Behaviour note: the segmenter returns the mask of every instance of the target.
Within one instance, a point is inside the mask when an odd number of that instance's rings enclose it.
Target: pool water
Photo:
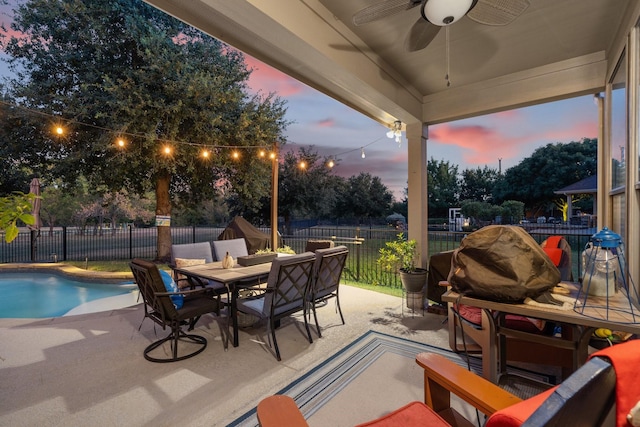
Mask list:
[[[42,318],[63,316],[71,310],[83,304],[100,299],[131,293],[137,289],[136,284],[114,283],[104,283],[84,282],[49,273],[22,273],[0,273],[0,318]]]

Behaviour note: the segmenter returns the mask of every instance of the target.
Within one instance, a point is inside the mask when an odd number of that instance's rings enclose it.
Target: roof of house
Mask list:
[[[593,194],[597,193],[597,175],[592,175],[572,184],[561,189],[554,191],[555,194]]]

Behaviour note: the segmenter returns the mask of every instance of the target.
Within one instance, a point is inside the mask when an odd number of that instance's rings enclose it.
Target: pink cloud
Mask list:
[[[465,126],[458,126],[447,124],[441,124],[433,127],[430,131],[430,139],[440,144],[454,146],[463,150],[461,154],[465,163],[476,165],[482,165],[494,162],[496,158],[501,157],[511,158],[517,155],[516,146],[522,142],[522,138],[514,138],[500,133],[489,127],[477,125]]]
[[[536,148],[551,143],[567,143],[573,141],[580,141],[583,137],[592,138],[597,137],[598,131],[598,124],[591,120],[563,123],[558,127],[544,126],[537,129],[530,126],[516,127],[513,120],[519,118],[518,113],[513,111],[498,114],[504,123],[497,127],[474,125],[443,124],[431,127],[430,132],[430,140],[438,144],[458,149],[463,162],[473,167],[494,164],[498,158],[506,161],[515,160],[519,161],[523,158],[531,155]],[[520,132],[525,134],[513,136],[513,132]]]
[[[305,86],[296,80],[273,68],[245,54],[245,62],[248,68],[254,70],[249,77],[248,83],[254,92],[261,90],[268,93],[276,93],[281,97],[286,97],[296,95],[301,93],[305,90]]]
[[[335,120],[331,118],[328,118],[317,121],[316,124],[320,127],[322,127],[327,128],[335,126]]]

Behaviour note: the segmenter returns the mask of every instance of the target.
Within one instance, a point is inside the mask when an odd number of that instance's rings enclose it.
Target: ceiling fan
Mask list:
[[[420,17],[410,30],[406,42],[406,49],[411,52],[423,49],[435,38],[441,27],[450,25],[465,16],[480,24],[496,26],[507,25],[523,13],[530,4],[530,0],[387,0],[367,7],[355,13],[352,20],[354,25],[358,26],[385,18],[415,7],[420,6]]]

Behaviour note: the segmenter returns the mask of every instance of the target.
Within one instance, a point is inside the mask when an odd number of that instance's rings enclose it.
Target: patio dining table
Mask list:
[[[231,294],[230,309],[230,315],[232,319],[233,331],[233,347],[239,346],[237,305],[237,300],[240,288],[245,288],[251,286],[251,282],[255,279],[255,284],[258,284],[259,279],[269,274],[271,267],[271,262],[246,266],[235,265],[233,268],[222,268],[222,262],[215,262],[179,268],[175,269],[176,272],[187,277],[190,282],[194,285],[205,285],[207,281],[212,280],[224,284],[229,290]]]

